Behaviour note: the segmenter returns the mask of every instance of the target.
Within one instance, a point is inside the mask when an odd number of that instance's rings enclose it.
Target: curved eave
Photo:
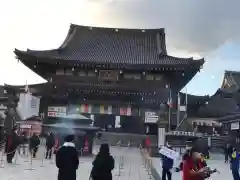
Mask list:
[[[222,122],[235,121],[240,118],[240,114],[236,114],[234,115],[230,115],[219,118],[217,118],[218,123],[219,122]]]
[[[183,70],[187,68],[196,69],[196,74],[204,63],[204,59],[196,60],[180,58],[178,58],[172,57],[175,58],[174,61],[179,61],[178,63],[174,62],[174,64],[168,63],[170,64],[137,64],[117,63],[112,62],[110,63],[103,63],[105,62],[100,63],[96,63],[96,65],[102,65],[106,67],[104,68],[117,68],[137,70],[156,70],[156,68],[165,68],[169,70],[168,68],[175,68],[180,70],[182,69]],[[71,60],[67,60],[54,58],[54,59],[48,56],[44,56],[45,53],[40,52],[36,54],[32,53],[29,51],[22,51],[15,49],[14,53],[16,54],[17,58],[27,66],[34,71],[35,70],[31,68],[33,67],[29,67],[27,62],[32,61],[42,62],[50,64],[65,64],[69,66],[82,66],[83,64],[90,65],[90,66],[94,64],[95,64],[95,62],[87,61]],[[185,60],[188,62],[185,65],[182,61]],[[161,59],[158,60],[161,61]]]
[[[30,93],[35,93],[39,91],[40,90],[42,90],[50,87],[52,85],[48,83],[39,83],[41,84],[36,84],[28,85],[28,86]],[[12,89],[13,89],[18,92],[25,92],[26,85],[13,85],[5,84],[6,87]]]
[[[183,78],[183,79],[180,84],[181,84],[179,90],[179,91],[187,85],[197,73],[198,72],[199,72],[203,65],[205,61],[204,62],[204,58],[197,60],[192,60],[188,62],[190,63],[186,65],[186,74],[189,74],[184,77],[186,78]],[[190,68],[191,67],[193,68]]]
[[[210,98],[211,97],[207,95],[201,96],[200,96],[189,94],[184,93],[180,92],[180,95],[181,99],[186,99],[186,95],[187,95],[188,103],[191,104],[196,104],[198,102],[203,103],[209,100]]]

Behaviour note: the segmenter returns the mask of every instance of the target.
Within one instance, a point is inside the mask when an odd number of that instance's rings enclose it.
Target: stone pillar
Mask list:
[[[211,147],[212,143],[211,144],[211,139],[212,139],[210,135],[208,138],[208,147]]]

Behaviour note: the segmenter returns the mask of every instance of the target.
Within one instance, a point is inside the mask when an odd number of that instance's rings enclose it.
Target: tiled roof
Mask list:
[[[203,60],[197,61],[190,58],[178,58],[167,55],[166,49],[164,29],[148,29],[144,30],[138,29],[122,29],[104,28],[80,26],[76,25],[71,25],[70,29],[65,41],[58,49],[43,51],[35,51],[31,50],[23,51],[15,50],[15,53],[21,61],[22,54],[40,59],[49,59],[73,61],[84,63],[92,63],[99,64],[106,63],[132,65],[175,65],[196,64],[199,68],[204,62]]]
[[[205,117],[215,117],[224,116],[237,110],[238,104],[238,102],[233,98],[227,98],[221,97],[221,94],[217,94],[219,95],[212,96],[210,100],[209,99],[208,104],[204,105],[205,106],[200,107],[199,112],[198,112],[200,116]]]

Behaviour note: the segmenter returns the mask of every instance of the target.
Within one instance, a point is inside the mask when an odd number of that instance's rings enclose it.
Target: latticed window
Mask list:
[[[72,69],[66,69],[65,71],[65,75],[73,75]]]
[[[87,75],[91,77],[95,77],[96,75],[97,74],[93,71],[88,71]]]
[[[141,78],[141,74],[134,74],[133,73],[132,78],[136,80],[140,80]]]
[[[127,79],[132,79],[133,78],[132,74],[126,73],[125,75],[124,73],[124,78]]]
[[[64,75],[65,73],[64,74],[64,69],[57,69],[56,71],[56,75]]]
[[[163,79],[163,76],[161,75],[155,75],[155,80],[158,80],[159,81]]]
[[[84,71],[80,71],[78,72],[78,76],[84,77],[82,76],[87,76],[87,73]]]
[[[146,76],[146,80],[154,80],[154,76],[151,74],[147,74]]]

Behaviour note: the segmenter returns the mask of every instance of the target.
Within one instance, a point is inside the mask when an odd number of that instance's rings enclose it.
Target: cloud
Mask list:
[[[91,0],[92,3],[98,4],[100,9],[97,24],[108,25],[113,27],[144,28],[155,28],[164,27],[166,31],[168,46],[171,51],[174,48],[189,53],[196,53],[204,55],[216,49],[225,43],[239,40],[240,34],[240,11],[238,10],[240,6],[240,0],[197,0],[199,1],[191,0],[112,0]]]

